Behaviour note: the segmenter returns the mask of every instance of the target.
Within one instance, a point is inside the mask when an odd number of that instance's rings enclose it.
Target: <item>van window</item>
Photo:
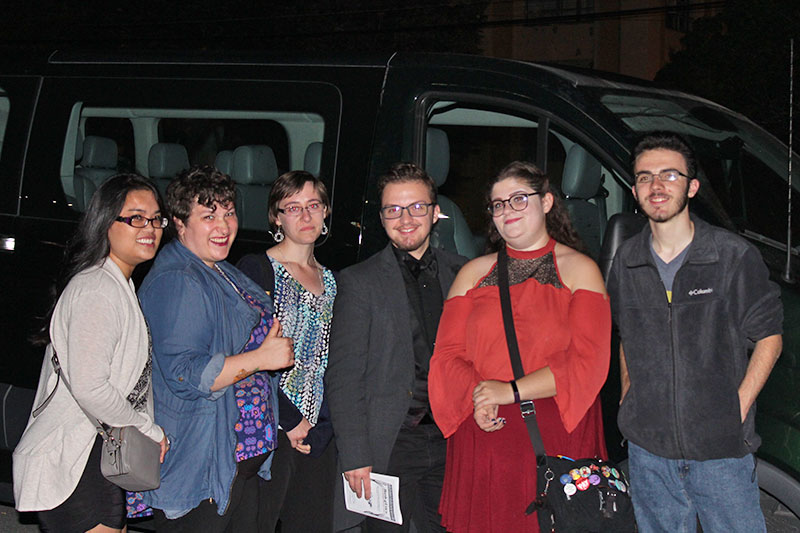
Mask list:
[[[578,140],[573,135],[557,125],[551,125],[548,135],[548,149],[547,174],[551,182],[562,194],[561,201],[569,214],[572,225],[580,237],[586,253],[594,259],[598,260],[607,221],[611,216],[624,210],[632,201],[632,193],[620,177],[614,175],[590,147]]]
[[[691,142],[698,158],[699,191],[692,203],[691,210],[710,222],[746,234],[754,239],[786,243],[786,225],[775,224],[775,220],[786,220],[788,188],[787,154],[774,138],[744,118],[706,101],[667,94],[643,94],[621,91],[601,95],[600,101],[637,135],[650,130],[666,130],[681,134]],[[795,167],[792,174],[792,212],[800,211],[800,171]],[[793,217],[792,231],[795,235],[800,227],[799,217]]]
[[[3,142],[9,114],[10,110],[10,102],[8,97],[1,87],[0,90],[0,157],[2,154]]]
[[[84,123],[84,138],[90,136],[96,136],[109,138],[114,140],[117,146],[117,163],[116,170],[120,173],[135,172],[135,156],[134,139],[132,123],[128,118],[95,116],[88,116]]]
[[[435,227],[432,239],[434,245],[455,251],[468,257],[474,257],[483,253],[487,225],[489,221],[485,206],[484,194],[488,180],[510,161],[517,160],[537,161],[538,122],[535,118],[512,114],[483,105],[449,101],[439,101],[430,108],[425,147],[425,166],[438,185],[440,209],[447,218],[441,219]]]
[[[321,115],[308,112],[286,112],[192,109],[107,108],[84,106],[80,102],[74,107],[68,128],[62,164],[62,185],[71,207],[78,211],[83,211],[92,193],[107,177],[122,172],[137,172],[152,179],[163,196],[170,181],[182,170],[192,165],[215,165],[233,178],[237,185],[237,209],[241,228],[266,231],[268,227],[267,202],[272,183],[284,171],[305,169],[319,175],[325,127],[325,122]]]
[[[158,137],[161,142],[177,143],[186,146],[190,163],[214,165],[217,154],[225,150],[235,150],[238,146],[253,145],[266,145],[271,148],[281,173],[291,168],[287,133],[284,127],[274,120],[214,119],[199,119],[165,118],[159,121]]]
[[[607,219],[610,215],[622,210],[629,195],[621,179],[615,179],[588,147],[552,120],[510,109],[503,109],[499,105],[489,106],[450,101],[438,101],[430,108],[425,141],[425,167],[439,186],[439,205],[446,218],[437,223],[432,238],[434,245],[472,257],[483,253],[488,224],[492,223],[486,211],[485,195],[488,182],[504,167],[514,160],[530,161],[545,171],[553,188],[564,195],[564,203],[589,255],[598,258]]]

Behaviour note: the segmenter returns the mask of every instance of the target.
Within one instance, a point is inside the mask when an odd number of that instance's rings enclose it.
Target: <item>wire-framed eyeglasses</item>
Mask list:
[[[657,173],[645,172],[647,171],[640,172],[635,175],[635,181],[637,185],[651,184],[656,178],[663,183],[671,183],[677,181],[680,177],[684,177],[688,179],[692,179],[690,177],[674,169],[668,169]]]
[[[169,223],[168,217],[157,216],[159,217],[148,218],[142,215],[133,215],[128,217],[118,216],[116,217],[116,221],[125,223],[135,228],[143,228],[151,224],[156,229],[162,229],[167,227]]]
[[[385,219],[396,219],[401,217],[404,210],[408,211],[409,215],[413,217],[421,217],[427,215],[430,207],[436,204],[432,203],[427,203],[417,202],[407,206],[391,205],[385,206],[380,209],[381,216]]]
[[[303,207],[298,204],[293,204],[283,208],[278,208],[277,211],[288,216],[296,217],[301,215],[304,209],[310,214],[313,215],[320,212],[324,209],[324,203],[317,201],[312,201]]]
[[[530,193],[517,193],[504,200],[493,200],[487,205],[487,209],[494,218],[502,215],[505,209],[505,205],[507,204],[515,211],[523,211],[528,205],[528,200],[529,196],[534,196],[540,194],[540,192],[534,192]]]

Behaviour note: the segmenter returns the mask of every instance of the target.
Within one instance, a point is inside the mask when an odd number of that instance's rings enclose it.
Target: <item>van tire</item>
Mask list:
[[[783,471],[762,459],[757,459],[757,472],[760,489],[775,499],[785,507],[791,511],[795,516],[800,517],[800,482]]]

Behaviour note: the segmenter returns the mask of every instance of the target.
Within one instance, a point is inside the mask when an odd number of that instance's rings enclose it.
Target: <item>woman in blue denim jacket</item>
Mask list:
[[[162,467],[160,488],[144,494],[144,502],[156,510],[156,529],[167,531],[255,531],[258,509],[258,476],[268,479],[272,452],[277,444],[277,379],[264,371],[287,368],[293,364],[292,340],[282,337],[280,324],[272,319],[272,302],[265,292],[225,260],[237,234],[238,224],[235,208],[235,183],[226,175],[208,166],[194,167],[181,173],[167,188],[167,203],[178,237],[162,249],[139,291],[142,308],[152,328],[154,362],[153,379],[156,420],[164,429],[171,443],[171,451]]]

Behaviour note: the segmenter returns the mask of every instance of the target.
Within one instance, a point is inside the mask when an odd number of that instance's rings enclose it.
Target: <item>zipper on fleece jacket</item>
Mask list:
[[[675,337],[676,335],[673,318],[673,309],[672,302],[668,301],[668,321],[670,332],[670,352],[672,357],[673,377],[673,403],[675,428],[678,447],[681,457],[685,458],[683,443],[683,439],[678,412],[679,405],[678,396],[678,386],[677,357],[675,351]],[[666,298],[666,288],[664,292]]]

